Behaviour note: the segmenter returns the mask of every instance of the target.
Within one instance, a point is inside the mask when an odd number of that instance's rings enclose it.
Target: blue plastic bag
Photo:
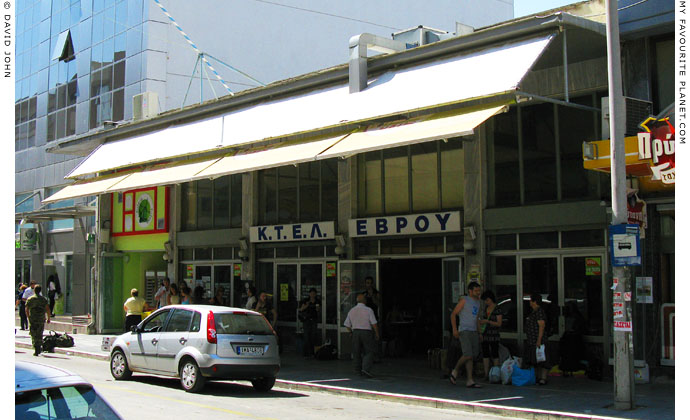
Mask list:
[[[513,385],[518,386],[535,385],[536,381],[535,371],[534,368],[524,369],[514,366],[511,378]]]

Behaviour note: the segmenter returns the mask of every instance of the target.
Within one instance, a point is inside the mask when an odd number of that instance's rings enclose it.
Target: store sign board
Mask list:
[[[461,226],[460,211],[454,212],[443,212],[382,217],[355,219],[349,220],[349,231],[351,237],[369,237],[424,234],[457,232],[461,232]]]
[[[586,270],[585,273],[588,276],[601,276],[601,257],[590,257],[585,259]]]
[[[641,265],[640,244],[639,245],[640,231],[639,225],[622,224],[620,225],[613,225],[609,227],[609,240],[611,249],[612,261],[612,266],[628,266]]]
[[[656,118],[650,117],[640,125],[647,131],[638,134],[638,151],[640,160],[650,160],[650,168],[652,172],[652,179],[656,181],[660,181],[665,184],[675,184],[675,130],[667,118],[657,120]]]
[[[333,221],[324,222],[304,223],[284,225],[256,226],[250,228],[250,242],[255,243],[278,242],[333,239],[335,236],[335,225]]]

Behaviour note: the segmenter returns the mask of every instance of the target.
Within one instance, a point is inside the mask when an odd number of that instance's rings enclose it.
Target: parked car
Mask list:
[[[280,365],[276,334],[267,320],[259,313],[245,309],[205,305],[170,305],[157,310],[128,332],[116,338],[111,347],[110,368],[112,376],[117,380],[129,379],[133,371],[179,378],[182,386],[187,392],[199,392],[207,380],[217,379],[234,380],[249,380],[257,391],[266,392],[273,387]]]
[[[15,419],[22,420],[57,419],[82,419],[87,420],[94,419],[116,420],[122,418],[95,390],[91,384],[79,376],[66,370],[37,363],[15,361]]]

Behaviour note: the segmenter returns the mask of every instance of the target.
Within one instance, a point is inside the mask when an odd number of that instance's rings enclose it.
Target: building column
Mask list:
[[[258,171],[251,172],[242,174],[242,238],[248,246],[248,253],[247,258],[242,264],[242,268],[241,277],[242,281],[247,281],[251,282],[254,280],[255,252],[255,247],[249,242],[250,228],[258,223]]]
[[[464,282],[466,287],[467,274],[473,265],[479,267],[480,279],[483,287],[486,280],[485,256],[486,252],[483,228],[483,211],[485,204],[488,185],[486,171],[485,153],[486,129],[482,125],[475,130],[474,139],[463,143],[464,155],[464,195],[463,228],[473,227],[477,238],[470,242],[468,229],[463,229],[465,247]],[[467,246],[472,243],[472,247]]]

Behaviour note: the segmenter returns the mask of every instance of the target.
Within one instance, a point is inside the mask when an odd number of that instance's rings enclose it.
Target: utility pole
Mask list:
[[[617,0],[606,0],[606,4],[608,84],[609,91],[611,166],[612,225],[618,225],[627,223],[627,194],[624,141],[624,119],[625,115],[622,88],[619,26]],[[622,331],[614,328],[614,408],[620,410],[629,410],[634,408],[633,344],[631,331]],[[614,292],[620,292],[620,297],[631,290],[629,267],[613,266],[613,278],[618,280],[618,285]],[[623,314],[622,321],[632,321],[632,301],[619,300],[623,307]]]

